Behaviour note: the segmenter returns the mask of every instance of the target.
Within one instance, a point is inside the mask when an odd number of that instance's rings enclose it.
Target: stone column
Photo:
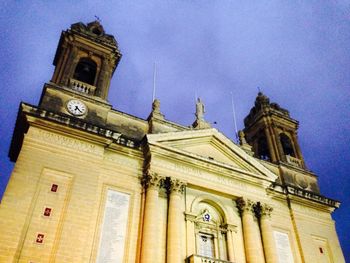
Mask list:
[[[171,179],[170,182],[168,219],[167,242],[167,263],[178,263],[183,262],[182,255],[181,243],[182,239],[181,226],[184,221],[184,217],[183,212],[181,205],[182,195],[184,189],[185,183],[180,181],[176,179]]]
[[[278,263],[277,254],[273,232],[270,219],[273,208],[270,206],[266,204],[262,204],[260,208],[261,208],[261,214],[260,221],[261,231],[266,260],[266,263]]]
[[[244,241],[246,256],[247,263],[265,263],[264,256],[261,239],[259,228],[257,220],[255,216],[254,209],[255,204],[252,200],[240,198],[236,202],[238,207],[241,212],[242,219],[243,233]]]
[[[141,263],[152,263],[156,262],[159,258],[160,249],[158,244],[159,242],[159,224],[158,220],[159,210],[158,198],[159,192],[159,188],[161,184],[164,180],[164,178],[157,175],[156,173],[148,171],[143,179],[143,183],[146,189],[146,196],[144,212],[143,225],[142,241],[141,254]]]

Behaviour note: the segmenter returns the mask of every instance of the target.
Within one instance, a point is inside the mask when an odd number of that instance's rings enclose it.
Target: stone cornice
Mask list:
[[[273,183],[269,188],[270,191],[274,191],[281,194],[288,196],[292,199],[296,201],[303,202],[310,202],[310,201],[318,203],[318,204],[333,208],[334,209],[339,208],[340,204],[341,204],[339,201],[329,198],[326,197],[316,193],[299,188],[289,185],[283,185],[275,183]]]
[[[15,133],[12,139],[9,156],[12,161],[16,160],[23,141],[23,136],[27,131],[29,125],[40,126],[40,125],[49,127],[51,125],[57,130],[59,128],[63,130],[69,128],[73,128],[80,132],[86,132],[87,137],[95,137],[97,141],[104,144],[108,147],[113,143],[136,149],[140,149],[140,142],[126,137],[115,131],[99,126],[87,122],[82,119],[76,118],[65,114],[48,111],[25,103],[21,103],[16,122]]]
[[[89,123],[81,119],[60,113],[61,114],[48,111],[26,104],[22,103],[21,108],[22,106],[22,113],[32,116],[51,121],[84,131],[100,136],[107,138],[112,139],[114,143],[120,144],[126,146],[133,148],[137,148],[139,146],[139,142],[131,139],[124,136],[120,133],[106,128]]]

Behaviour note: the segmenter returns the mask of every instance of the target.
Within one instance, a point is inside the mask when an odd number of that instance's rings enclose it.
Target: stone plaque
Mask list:
[[[278,258],[278,262],[281,263],[293,263],[294,261],[290,245],[289,238],[288,234],[286,233],[280,232],[278,231],[274,231],[274,235],[275,239],[277,252]]]
[[[130,195],[116,191],[112,190],[108,190],[107,195],[101,231],[98,253],[96,263],[121,263],[123,262],[126,231],[127,227],[129,204]]]

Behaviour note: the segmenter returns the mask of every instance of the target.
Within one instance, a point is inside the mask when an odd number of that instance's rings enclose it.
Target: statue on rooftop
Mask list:
[[[198,98],[196,104],[196,113],[195,113],[197,120],[204,120],[204,116],[205,110],[204,105],[200,98]]]
[[[211,127],[209,123],[204,120],[204,116],[205,110],[204,104],[200,98],[198,98],[196,104],[196,114],[195,112],[196,119],[192,126],[193,128],[198,129],[204,129],[209,128]]]

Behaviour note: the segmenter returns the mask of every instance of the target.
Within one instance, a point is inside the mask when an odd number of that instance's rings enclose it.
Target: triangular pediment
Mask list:
[[[221,165],[235,169],[248,172],[257,176],[274,180],[278,177],[265,167],[256,159],[248,154],[237,145],[221,133],[212,127],[211,129],[185,131],[156,134],[151,134],[147,135],[148,143],[159,146],[165,149],[174,150],[180,154],[196,157],[214,164]]]

